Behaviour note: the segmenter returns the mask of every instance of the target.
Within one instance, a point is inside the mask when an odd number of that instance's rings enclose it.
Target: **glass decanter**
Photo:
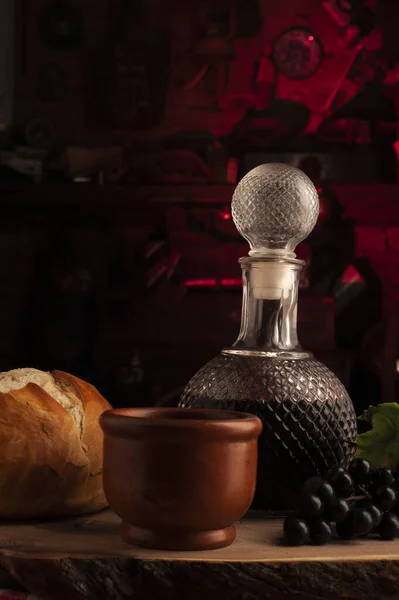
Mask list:
[[[243,294],[241,327],[237,341],[200,369],[189,382],[182,395],[179,406],[226,409],[253,413],[261,418],[264,428],[259,441],[258,478],[252,509],[283,511],[294,506],[301,486],[308,476],[321,475],[331,466],[347,466],[353,456],[357,430],[354,408],[345,388],[333,373],[300,346],[297,336],[297,310],[299,277],[303,262],[297,259],[294,251],[297,244],[309,235],[317,221],[319,208],[317,191],[311,181],[302,171],[286,165],[269,163],[253,169],[239,183],[232,198],[232,216],[237,229],[250,245],[249,256],[240,259],[243,275]]]

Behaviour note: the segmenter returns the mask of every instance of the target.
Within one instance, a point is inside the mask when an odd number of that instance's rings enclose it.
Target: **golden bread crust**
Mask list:
[[[83,413],[82,433],[68,410],[37,384],[29,383],[22,388],[0,393],[0,518],[52,517],[82,514],[102,509],[107,506],[102,487],[102,433],[98,420],[101,413],[110,408],[109,404],[93,386],[71,375],[56,370],[53,375],[55,381],[66,395],[69,388],[81,402]]]

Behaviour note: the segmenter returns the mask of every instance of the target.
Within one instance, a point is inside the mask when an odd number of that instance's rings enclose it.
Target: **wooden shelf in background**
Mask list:
[[[5,200],[9,201],[13,198],[17,201],[24,200],[32,202],[36,201],[65,200],[69,202],[80,201],[100,200],[104,199],[113,200],[132,200],[136,197],[159,198],[197,198],[222,200],[231,198],[235,186],[227,185],[206,185],[196,184],[152,185],[116,184],[99,185],[79,183],[63,184],[6,184],[0,182],[0,195],[1,201]]]
[[[45,600],[105,600],[134,598],[146,600],[224,600],[244,598],[246,600],[279,599],[368,600],[384,600],[399,598],[399,541],[364,540],[342,543],[337,541],[322,547],[311,546],[292,548],[277,545],[282,528],[281,520],[269,520],[257,517],[247,518],[237,525],[237,541],[228,548],[205,552],[167,552],[138,549],[124,544],[118,536],[119,519],[110,510],[98,514],[76,519],[26,524],[0,524],[0,584],[11,579]]]
[[[103,186],[88,184],[16,184],[0,182],[0,205],[5,214],[22,211],[26,213],[43,211],[48,215],[59,213],[67,209],[69,214],[87,211],[116,212],[120,211],[125,213],[129,211],[136,213],[157,204],[185,204],[209,206],[216,205],[225,205],[230,203],[234,186],[228,185],[178,184],[160,185],[108,184]],[[341,202],[345,207],[345,215],[355,220],[358,225],[384,227],[399,226],[399,185],[369,184],[371,185],[335,185],[331,187],[337,194]]]
[[[28,185],[0,184],[0,206],[4,220],[15,218],[19,220],[49,220],[55,218],[108,217],[123,218],[154,218],[154,209],[162,212],[166,206],[173,204],[180,205],[185,204],[207,206],[223,206],[230,203],[233,191],[233,186],[190,185],[146,186],[127,185],[55,184],[34,184]]]

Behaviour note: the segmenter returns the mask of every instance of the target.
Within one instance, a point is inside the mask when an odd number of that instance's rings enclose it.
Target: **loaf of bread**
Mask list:
[[[110,408],[109,404],[93,386],[67,373],[56,371],[49,373],[29,368],[0,373],[0,519],[69,516],[102,510],[107,504],[102,487],[102,448],[103,438],[99,423],[99,414]]]

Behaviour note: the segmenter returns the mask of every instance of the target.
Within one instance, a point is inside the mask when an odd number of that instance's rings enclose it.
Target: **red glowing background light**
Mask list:
[[[222,219],[226,221],[231,219],[232,217],[229,207],[228,209],[227,207],[221,211],[220,214]]]
[[[364,283],[364,279],[353,265],[349,265],[344,272],[342,278],[342,283],[345,284]]]
[[[211,287],[215,287],[220,284],[223,287],[237,287],[241,288],[242,284],[242,280],[239,278],[224,278],[219,281],[217,279],[209,278],[205,278],[201,279],[194,279],[185,281],[185,286],[188,288],[194,288],[199,287],[204,288]]]
[[[314,36],[310,35],[309,35],[308,39],[310,42],[314,41]]]
[[[195,279],[193,280],[188,280],[185,282],[185,286],[188,287],[212,287],[216,286],[217,282],[216,279]]]
[[[241,287],[242,284],[242,280],[238,278],[231,278],[229,279],[222,279],[221,281],[221,285],[225,287]]]

